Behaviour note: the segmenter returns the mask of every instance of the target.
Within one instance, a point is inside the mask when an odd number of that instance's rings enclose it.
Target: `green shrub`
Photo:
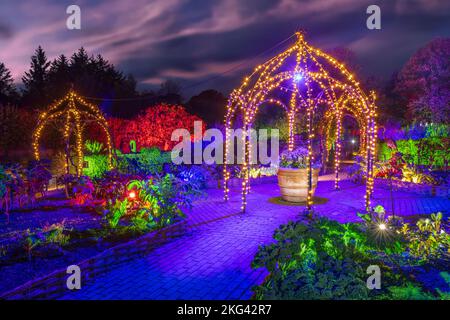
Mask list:
[[[184,183],[169,173],[160,179],[150,180],[135,180],[130,182],[128,189],[137,191],[136,205],[137,209],[134,214],[136,218],[134,222],[135,226],[142,226],[145,220],[151,227],[160,228],[172,224],[177,218],[184,217],[181,207],[191,205],[191,194],[185,192],[183,185]]]
[[[388,288],[389,292],[388,298],[395,300],[431,300],[435,297],[430,294],[423,292],[422,288],[421,288],[410,283],[405,286],[393,286]]]
[[[400,140],[396,141],[397,148],[398,150],[402,155],[404,160],[408,163],[414,164],[418,164],[419,163],[418,150],[418,141],[409,139],[410,140]]]
[[[391,159],[396,152],[400,152],[407,163],[417,165],[426,165],[443,166],[447,165],[450,160],[450,154],[448,151],[450,147],[450,138],[447,137],[437,136],[430,134],[430,136],[417,140],[410,139],[406,140],[397,140],[396,142],[397,150],[388,147],[387,143],[380,143],[378,147],[378,159],[381,161],[387,161]]]
[[[367,239],[357,224],[343,224],[325,219],[320,219],[308,225],[291,222],[286,225],[282,225],[275,233],[274,237],[278,243],[260,248],[252,264],[252,268],[266,267],[270,274],[269,278],[260,286],[254,287],[256,299],[367,299],[370,293],[366,286],[365,279],[365,270],[362,265],[369,266],[373,260],[369,254],[369,247]]]
[[[381,161],[387,161],[391,159],[395,152],[395,150],[391,149],[386,142],[381,142],[383,143],[379,143],[377,150],[378,150],[378,159]]]
[[[97,141],[95,141],[87,140],[85,143],[85,148],[88,153],[92,155],[99,154],[104,150],[103,144]]]
[[[84,161],[88,164],[86,168],[83,168],[83,175],[89,176],[91,178],[98,178],[102,177],[105,172],[109,170],[108,161],[108,157],[107,155],[97,154],[92,154],[94,155],[90,155],[84,156]]]
[[[400,231],[402,235],[408,239],[408,248],[410,253],[421,260],[421,262],[426,262],[435,259],[439,259],[447,253],[450,252],[450,235],[446,233],[442,225],[442,213],[438,213],[436,214],[431,214],[430,218],[425,219],[421,219],[417,222],[415,227],[410,227],[408,223],[404,224],[403,225]]]
[[[256,299],[427,299],[446,298],[447,294],[436,290],[435,294],[423,292],[421,286],[402,269],[407,266],[416,265],[417,260],[410,246],[415,236],[414,231],[407,237],[401,231],[404,226],[400,220],[385,217],[384,209],[379,206],[372,214],[360,215],[364,220],[365,224],[346,223],[342,224],[322,218],[314,221],[307,225],[300,222],[290,222],[276,230],[274,236],[276,243],[260,247],[252,263],[253,268],[264,267],[271,273],[262,284],[253,288]],[[382,287],[378,290],[368,290],[366,283],[368,276],[365,270],[372,265],[379,266],[382,276]],[[442,234],[437,216],[433,216],[434,224],[429,223],[426,228],[427,236],[423,239],[430,240],[426,237],[437,237],[436,232]],[[381,229],[386,238],[382,241],[373,236],[380,235],[380,224],[387,224]],[[441,253],[449,248],[444,246]],[[419,222],[419,231],[423,227]],[[432,255],[434,259],[440,255]]]
[[[107,221],[110,228],[114,229],[118,226],[120,219],[126,215],[128,210],[128,206],[129,204],[128,199],[120,200],[116,199],[115,201],[108,201],[104,210],[104,217],[106,221]]]
[[[118,156],[117,164],[117,168],[120,172],[128,174],[138,174],[147,175],[149,174],[154,175],[162,173],[164,164],[171,163],[170,152],[161,152],[158,148],[154,147],[152,148],[145,148],[141,149],[140,153],[134,154],[127,154]]]
[[[140,155],[139,160],[143,167],[147,169],[151,174],[161,173],[163,169],[163,165],[171,162],[170,153],[161,152],[158,148],[154,147],[152,148],[144,148],[140,150]]]

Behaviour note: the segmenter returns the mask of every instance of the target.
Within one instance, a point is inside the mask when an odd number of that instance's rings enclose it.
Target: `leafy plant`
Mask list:
[[[27,254],[28,260],[31,260],[33,250],[38,246],[42,244],[42,237],[41,237],[37,234],[31,233],[29,229],[27,229],[25,233],[25,237],[23,238],[22,243],[24,249]]]
[[[143,167],[147,174],[150,174],[154,175],[163,172],[163,165],[171,162],[170,153],[162,153],[159,148],[154,147],[152,148],[144,148],[140,150],[140,154],[139,158],[140,165]]]
[[[400,218],[392,216],[388,216],[383,206],[378,205],[370,213],[357,213],[358,216],[364,221],[365,231],[368,240],[370,244],[378,249],[378,250],[386,252],[388,254],[401,254],[404,250],[404,238],[400,235],[398,231],[402,227],[403,220]]]
[[[401,178],[403,165],[405,164],[405,161],[404,161],[401,153],[395,153],[393,157],[387,161],[377,162],[375,168],[374,172],[375,177],[382,178]]]
[[[442,291],[438,288],[436,288],[436,290],[441,300],[450,300],[450,293],[449,291],[445,292]],[[440,272],[440,275],[446,283],[448,288],[450,288],[450,274],[447,272]]]
[[[357,224],[343,224],[325,219],[320,219],[308,225],[292,222],[279,228],[275,233],[274,237],[277,243],[260,248],[252,264],[253,268],[266,267],[270,274],[263,285],[254,288],[257,299],[366,299],[370,295],[364,280],[364,271],[361,265],[354,262],[369,263],[371,259],[367,239]]]
[[[50,170],[50,161],[41,160],[39,161],[31,161],[26,171],[26,176],[27,182],[29,186],[29,192],[33,197],[37,193],[45,194],[48,188],[49,181],[52,177]]]
[[[68,244],[70,239],[70,235],[66,233],[69,231],[65,226],[65,221],[64,219],[61,223],[57,223],[47,226],[43,227],[41,231],[43,235],[44,243],[47,244],[55,244],[59,246],[64,246]]]
[[[393,143],[381,143],[379,147],[379,158],[383,161],[388,161],[398,152],[402,154],[404,160],[411,165],[425,165],[433,167],[440,167],[448,165],[450,159],[450,155],[447,151],[450,145],[450,139],[445,131],[449,128],[436,129],[436,132],[433,132],[432,126],[428,126],[426,136],[425,135],[425,129],[422,127],[423,134],[419,136],[404,137]]]
[[[110,227],[114,229],[118,226],[120,219],[126,215],[128,211],[128,206],[129,204],[128,199],[120,200],[117,199],[114,201],[109,200],[104,211],[104,217]]]
[[[76,184],[72,186],[74,197],[72,203],[76,205],[82,205],[89,201],[93,200],[93,194],[95,189],[93,184],[89,177],[83,176],[82,176],[77,179]]]
[[[355,156],[355,163],[345,168],[347,174],[349,178],[353,183],[362,184],[365,180],[367,175],[366,172],[367,169],[363,157],[359,156]]]
[[[402,226],[401,232],[408,240],[408,245],[409,251],[413,256],[417,257],[423,261],[427,261],[431,259],[436,259],[442,257],[450,252],[450,235],[446,233],[446,232],[442,226],[442,213],[432,214],[429,219],[420,219],[416,224],[415,228],[410,227],[407,223]]]
[[[56,223],[51,225],[47,225],[40,229],[36,229],[36,230],[32,232],[28,228],[24,233],[22,237],[21,235],[20,242],[22,247],[25,251],[29,260],[31,260],[33,253],[37,248],[56,247],[60,252],[62,246],[69,244],[70,238],[69,231],[65,226],[65,220],[60,223]]]
[[[415,166],[404,164],[402,168],[402,181],[415,183],[420,184],[427,184],[432,185],[437,184],[437,182],[434,178],[434,177],[421,171]]]
[[[64,185],[66,198],[70,198],[73,197],[73,188],[76,184],[78,180],[78,178],[76,175],[72,174],[64,174],[62,175],[57,177],[57,182],[58,184],[62,184]]]
[[[87,152],[93,155],[99,154],[104,151],[104,147],[103,144],[98,141],[86,140],[85,144],[85,148]]]
[[[93,179],[95,189],[94,193],[94,197],[98,199],[102,199],[106,202],[114,202],[118,199],[123,199],[126,193],[128,183],[132,180],[141,179],[141,177],[137,175],[123,174],[116,170],[112,170],[105,173],[101,178]]]
[[[87,164],[87,166],[83,168],[83,175],[89,176],[91,178],[100,178],[109,170],[108,155],[102,154],[95,154],[91,155],[88,155],[84,156],[84,160]]]
[[[191,192],[201,193],[206,187],[206,178],[205,174],[206,174],[202,168],[198,166],[188,166],[181,169],[175,176],[180,179],[184,186],[186,192],[193,191]]]
[[[386,229],[400,237],[406,238],[399,230],[405,226],[402,222],[388,217],[383,207],[378,206],[371,214],[360,215],[366,224],[359,224],[351,223],[343,224],[325,219],[314,220],[308,225],[298,222],[292,222],[281,226],[275,232],[274,237],[276,243],[260,247],[252,263],[253,268],[265,267],[270,273],[262,284],[253,288],[256,299],[425,299],[448,298],[448,293],[437,290],[433,293],[424,292],[421,286],[404,271],[402,265],[407,247],[404,241],[392,241],[392,245],[382,245],[371,240],[369,225],[383,223],[389,224]],[[383,284],[381,290],[369,290],[366,285],[367,275],[365,271],[368,265],[378,265],[382,272]],[[427,230],[441,230],[438,222],[439,218],[435,215],[433,227],[427,226]]]
[[[390,299],[399,300],[430,300],[435,298],[430,294],[423,292],[422,288],[421,288],[410,283],[409,283],[405,286],[392,286],[388,288],[390,295],[389,293],[389,297]]]
[[[147,220],[150,224],[155,225],[158,229],[170,224],[178,217],[184,217],[181,207],[186,206],[190,206],[192,200],[190,196],[191,190],[185,190],[186,184],[181,181],[170,174],[168,174],[159,180],[136,180],[131,182],[128,186],[128,190],[136,190],[138,193],[136,205],[137,209],[137,216]]]

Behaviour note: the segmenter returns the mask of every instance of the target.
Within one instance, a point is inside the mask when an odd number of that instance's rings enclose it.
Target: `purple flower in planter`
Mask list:
[[[283,151],[280,155],[280,167],[285,168],[298,168],[300,169],[307,168],[308,164],[308,149],[301,146],[291,151],[287,150]],[[320,168],[321,166],[320,160],[318,161],[314,161],[312,165],[313,168]]]

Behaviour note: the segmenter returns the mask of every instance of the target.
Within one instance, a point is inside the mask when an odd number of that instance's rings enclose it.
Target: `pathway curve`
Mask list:
[[[144,258],[138,258],[117,267],[112,271],[99,277],[92,283],[84,286],[78,292],[70,292],[62,299],[249,299],[252,294],[251,287],[262,282],[267,273],[264,269],[253,270],[250,265],[259,246],[272,242],[273,232],[279,225],[300,217],[302,207],[277,205],[268,202],[268,198],[278,195],[278,187],[274,184],[254,186],[248,200],[248,211],[244,214],[239,214],[240,202],[239,192],[235,192],[228,203],[223,203],[221,190],[210,190],[208,199],[197,202],[192,211],[188,213],[189,233],[159,247]],[[319,196],[329,198],[329,202],[316,207],[320,214],[344,222],[358,220],[356,214],[363,206],[364,187],[355,185],[343,180],[341,191],[332,191],[333,182],[327,177],[321,177],[316,193]],[[397,215],[425,214],[440,211],[447,213],[450,206],[450,200],[445,198],[420,196],[412,193],[396,192],[394,205]],[[373,202],[390,208],[391,204],[388,190],[375,189]]]

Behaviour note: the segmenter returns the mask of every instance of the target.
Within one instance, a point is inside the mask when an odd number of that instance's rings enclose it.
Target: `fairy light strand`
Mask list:
[[[87,102],[79,96],[71,89],[68,94],[63,98],[54,103],[45,111],[40,114],[37,127],[33,133],[33,139],[32,144],[34,155],[36,160],[40,160],[39,144],[43,129],[53,120],[63,117],[65,120],[63,131],[63,137],[67,142],[70,138],[73,129],[75,136],[75,151],[78,159],[76,167],[78,176],[82,174],[84,157],[83,148],[83,133],[82,122],[86,119],[90,119],[99,124],[105,133],[106,137],[106,145],[108,152],[108,167],[112,168],[112,142],[108,127],[108,123],[98,107],[92,104]],[[69,169],[67,161],[64,166],[67,173]]]
[[[373,191],[373,159],[375,152],[376,117],[375,94],[371,93],[370,98],[365,95],[355,78],[344,65],[331,56],[318,49],[312,47],[306,42],[302,33],[297,33],[297,40],[291,47],[260,65],[256,66],[251,74],[243,79],[241,86],[232,91],[229,98],[225,118],[225,162],[223,170],[224,186],[224,199],[229,200],[229,184],[230,174],[227,165],[233,151],[229,149],[230,130],[238,113],[243,114],[243,126],[244,136],[248,133],[260,106],[267,103],[280,106],[286,111],[289,128],[288,149],[293,150],[294,146],[295,124],[296,116],[301,113],[305,113],[307,117],[308,147],[308,176],[312,177],[312,165],[314,158],[312,142],[315,137],[314,116],[319,105],[325,105],[329,108],[325,114],[325,121],[321,129],[327,134],[332,123],[336,124],[335,188],[339,185],[339,171],[342,142],[340,138],[342,130],[342,121],[345,114],[350,114],[356,118],[361,131],[360,138],[360,152],[364,155],[367,165],[367,175],[365,199],[366,210],[370,209],[370,198]],[[242,166],[242,211],[245,211],[249,189],[249,157],[252,151],[247,137],[242,139],[244,159]],[[312,181],[308,187],[307,209],[312,210]],[[287,103],[280,98],[290,92]]]

